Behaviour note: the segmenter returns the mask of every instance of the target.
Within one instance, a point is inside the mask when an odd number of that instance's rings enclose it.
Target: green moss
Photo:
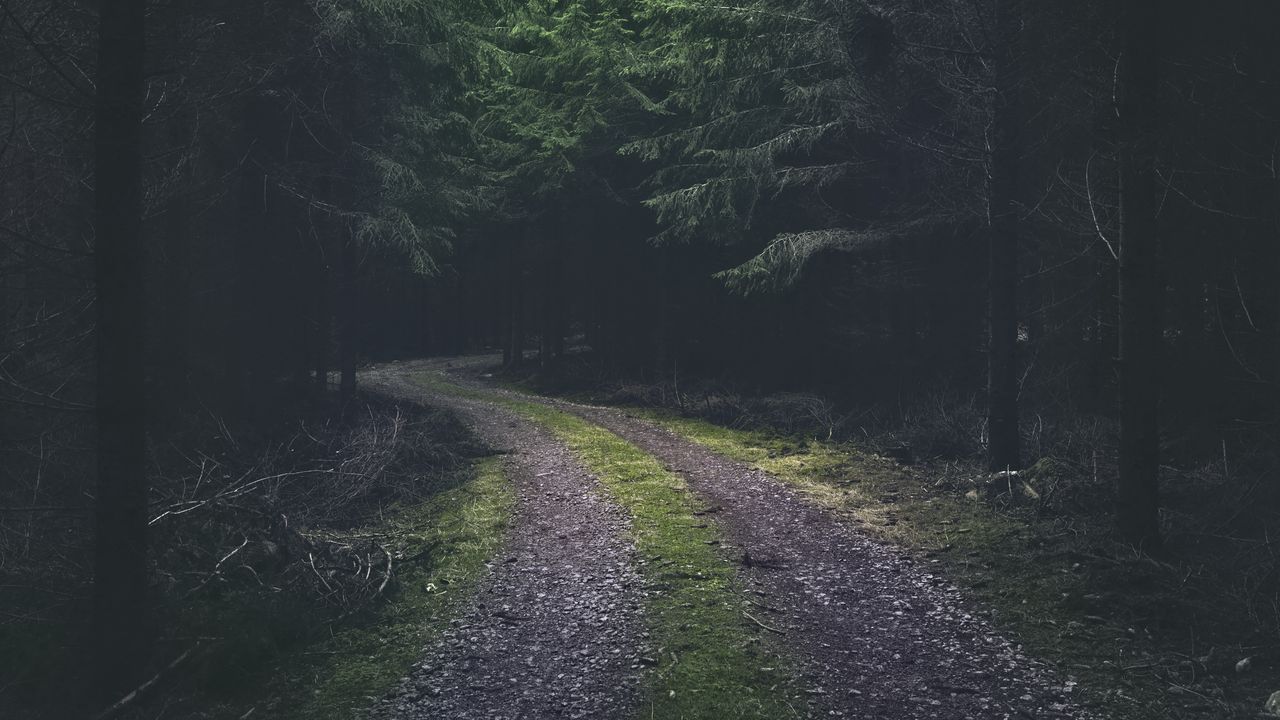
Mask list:
[[[385,533],[394,539],[402,560],[393,594],[386,604],[354,625],[337,631],[330,638],[285,658],[280,665],[272,717],[345,720],[391,688],[420,656],[423,646],[445,626],[461,604],[470,596],[488,561],[499,547],[516,498],[503,474],[500,459],[488,458],[475,463],[473,474],[465,483],[435,495],[430,500],[396,513],[375,528],[353,529],[349,534]]]
[[[650,679],[650,699],[640,715],[664,719],[777,718],[798,717],[801,713],[789,704],[785,687],[792,674],[765,644],[760,628],[746,618],[736,576],[736,564],[717,550],[720,540],[717,530],[695,514],[699,506],[680,477],[665,470],[656,459],[610,432],[570,414],[543,405],[458,388],[426,374],[418,380],[438,390],[482,398],[505,405],[552,430],[599,478],[615,500],[630,513],[632,537],[644,562],[640,569],[655,591],[646,598],[645,615],[650,626],[656,664]]]
[[[718,453],[756,467],[794,486],[812,502],[864,528],[868,533],[913,551],[930,567],[963,587],[976,606],[988,609],[996,625],[1035,655],[1052,661],[1078,681],[1079,700],[1099,709],[1100,714],[1142,720],[1200,716],[1214,708],[1231,717],[1234,709],[1254,707],[1270,692],[1265,673],[1235,673],[1233,663],[1266,642],[1255,610],[1242,601],[1248,584],[1214,583],[1193,558],[1166,565],[1109,542],[1109,517],[1079,513],[1041,516],[1029,505],[1003,507],[965,496],[967,482],[951,482],[946,471],[925,474],[853,447],[766,432],[734,430],[666,410],[628,407],[627,412],[656,422]],[[1072,470],[1046,458],[1021,473],[1034,489],[1051,486]],[[529,393],[530,387],[507,385],[510,389]]]
[[[1097,568],[1078,562],[1087,551],[1071,527],[1058,527],[1052,522],[1011,516],[957,492],[936,487],[932,480],[900,467],[889,460],[842,445],[730,429],[661,411],[630,410],[722,455],[759,468],[798,490],[805,498],[861,526],[872,535],[917,552],[928,565],[956,582],[982,607],[990,608],[994,621],[1036,655],[1052,660],[1078,679],[1084,699],[1131,720],[1154,720],[1171,716],[1161,685],[1123,670],[1126,666],[1141,665],[1138,646],[1124,622],[1094,604],[1116,585],[1106,574],[1115,568]]]

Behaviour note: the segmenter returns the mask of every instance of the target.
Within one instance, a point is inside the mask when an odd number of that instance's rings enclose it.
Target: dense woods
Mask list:
[[[163,510],[197,505],[210,436],[238,451],[291,413],[359,423],[358,367],[400,358],[494,352],[512,376],[567,390],[613,388],[618,396],[714,416],[771,396],[791,422],[834,440],[856,439],[907,461],[968,464],[996,474],[1057,462],[1085,480],[1059,511],[1105,513],[1117,540],[1140,552],[1178,555],[1198,533],[1236,537],[1269,550],[1280,504],[1280,144],[1280,6],[1264,0],[1201,3],[993,0],[256,0],[252,2],[9,0],[0,7],[0,645],[88,647],[99,706],[136,687],[172,656],[175,616],[194,583],[173,575],[165,544],[197,537],[158,520]],[[17,652],[0,664],[0,698],[41,694]],[[239,531],[206,537],[205,572],[239,544]],[[1280,585],[1274,561],[1241,591],[1273,599]]]

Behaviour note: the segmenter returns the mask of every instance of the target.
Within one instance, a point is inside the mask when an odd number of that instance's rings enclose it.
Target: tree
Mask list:
[[[1167,11],[1151,0],[1126,0],[1121,11],[1120,37],[1122,46],[1120,116],[1120,197],[1121,229],[1119,259],[1120,351],[1120,462],[1116,501],[1116,520],[1121,536],[1141,549],[1154,550],[1161,544],[1158,512],[1159,432],[1158,407],[1163,286],[1158,264],[1157,194],[1154,171],[1154,147],[1157,118],[1158,17]]]
[[[147,658],[150,638],[146,532],[147,486],[145,460],[145,256],[142,232],[142,122],[145,87],[145,1],[119,0],[102,4],[100,19],[95,142],[95,276],[97,291],[97,496],[95,506],[96,529],[94,555],[93,659],[101,695],[125,690],[136,682]]]
[[[993,471],[1020,469],[1017,362],[1018,324],[1018,189],[1020,116],[1018,103],[1019,67],[1020,60],[1015,51],[1020,25],[1020,0],[997,0],[995,4],[994,93],[987,165],[988,187],[987,191],[989,246],[988,286],[989,328],[988,364],[988,468]]]

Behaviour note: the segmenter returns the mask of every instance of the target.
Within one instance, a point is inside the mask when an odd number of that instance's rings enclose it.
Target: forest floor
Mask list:
[[[1094,716],[1077,702],[1078,682],[1029,655],[1003,635],[951,580],[932,570],[929,561],[866,532],[786,481],[633,413],[518,393],[486,383],[479,377],[487,358],[395,363],[367,370],[363,381],[376,391],[453,409],[485,440],[506,453],[507,474],[516,484],[519,500],[510,534],[468,610],[447,629],[398,688],[375,707],[375,718],[477,717],[841,717],[886,720],[913,718],[1082,718]]]

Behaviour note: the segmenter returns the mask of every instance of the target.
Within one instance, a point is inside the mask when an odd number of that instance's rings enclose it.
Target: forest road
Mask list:
[[[583,405],[499,389],[480,377],[492,358],[456,358],[391,364],[370,373],[370,381],[384,386],[415,387],[408,377],[425,372],[443,372],[457,385],[544,404],[575,414],[626,439],[681,476],[712,512],[726,539],[725,554],[735,562],[742,586],[755,595],[759,621],[782,632],[781,643],[801,673],[801,684],[810,696],[809,717],[836,717],[869,720],[1035,720],[1095,718],[1072,702],[1074,683],[1062,681],[1050,667],[1026,655],[973,612],[954,585],[922,568],[904,551],[875,540],[808,503],[781,482],[752,467],[725,458],[659,426],[618,409]],[[555,457],[546,467],[575,467],[563,448],[545,434],[512,420],[500,403],[432,397],[432,402],[460,405],[527,458]],[[596,501],[609,533],[625,532],[625,521]],[[548,512],[576,525],[592,522],[572,512]],[[582,717],[625,718],[627,714],[593,713]],[[580,492],[587,480],[570,481]],[[635,656],[634,647],[622,649],[623,656]],[[602,548],[617,542],[599,538]],[[522,491],[522,503],[534,495]],[[620,619],[636,622],[635,614]]]
[[[363,372],[361,381],[377,392],[453,410],[492,448],[506,453],[504,470],[516,488],[518,501],[505,544],[464,613],[450,625],[400,685],[375,705],[368,716],[381,720],[509,720],[537,718],[626,718],[636,713],[642,679],[638,661],[647,646],[641,617],[641,583],[633,569],[633,548],[626,540],[628,516],[593,489],[594,481],[561,443],[537,426],[509,411],[483,402],[430,393],[397,370]]]

